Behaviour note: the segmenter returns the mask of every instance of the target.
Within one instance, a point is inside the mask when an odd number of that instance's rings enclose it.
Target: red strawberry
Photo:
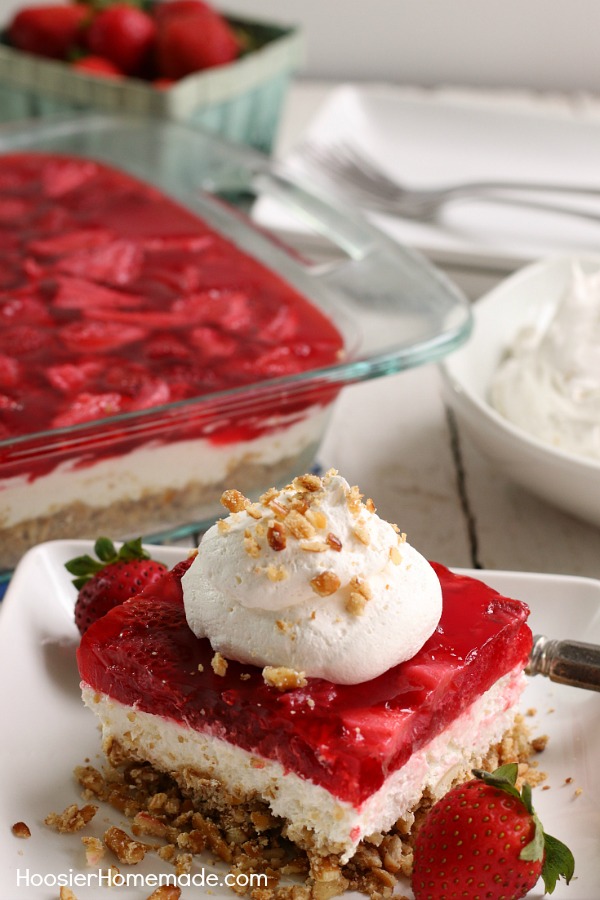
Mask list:
[[[72,63],[72,68],[83,73],[105,77],[121,78],[126,75],[121,69],[110,60],[101,56],[91,54],[77,60]]]
[[[160,26],[170,19],[184,15],[198,13],[214,12],[213,8],[203,0],[163,0],[163,2],[156,3],[152,12],[154,20]]]
[[[89,17],[89,9],[79,4],[71,5],[55,5],[32,7],[26,7],[15,14],[8,28],[9,41],[15,48],[37,55],[59,59],[66,59],[70,51],[77,46],[83,25]]]
[[[114,3],[94,17],[86,34],[86,44],[92,54],[108,59],[127,75],[142,76],[147,70],[153,53],[156,37],[156,25],[152,18],[142,10],[125,3]]]
[[[226,20],[214,11],[188,13],[180,16],[167,18],[158,31],[157,40],[157,58],[158,74],[165,78],[179,79],[200,70],[229,63],[236,59],[240,52],[239,42]]]
[[[521,792],[515,787],[518,770],[517,764],[508,764],[491,773],[474,770],[475,779],[453,789],[432,808],[416,838],[412,884],[415,900],[476,900],[486,898],[493,900],[519,900],[528,893],[542,876],[546,890],[551,894],[561,875],[568,885],[574,873],[574,859],[569,849],[558,840],[544,833],[542,826],[532,807],[530,787],[525,783]]]
[[[123,399],[120,393],[114,392],[97,393],[84,391],[76,395],[71,401],[68,406],[52,418],[51,423],[53,428],[64,428],[119,414],[122,410]]]
[[[143,339],[146,335],[146,330],[140,327],[129,325],[125,325],[109,321],[81,320],[71,322],[59,329],[59,337],[62,343],[70,350],[75,353],[84,352],[105,352],[115,350],[126,345]],[[10,346],[10,338],[7,342]]]
[[[141,593],[146,586],[158,582],[168,570],[164,564],[151,559],[142,547],[140,538],[124,543],[117,553],[113,543],[107,538],[100,538],[96,541],[94,549],[97,556],[97,560],[87,554],[69,561],[65,565],[68,571],[75,576],[73,583],[79,591],[75,605],[75,621],[81,634],[84,634],[88,627],[114,607]]]

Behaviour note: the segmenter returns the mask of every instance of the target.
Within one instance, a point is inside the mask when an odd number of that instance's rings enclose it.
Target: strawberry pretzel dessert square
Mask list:
[[[571,859],[555,862],[556,839],[546,840],[533,812],[529,786],[520,794],[516,783],[537,773],[528,763],[532,748],[518,708],[532,641],[526,605],[423,558],[398,528],[378,517],[374,504],[332,469],[322,477],[307,474],[251,503],[239,490],[226,490],[222,500],[229,514],[208,530],[195,554],[124,602],[94,620],[97,597],[81,596],[75,611],[83,634],[77,654],[84,702],[100,720],[105,756],[128,779],[142,767],[171,786],[158,789],[167,797],[173,789],[191,821],[178,846],[194,846],[196,832],[213,837],[202,841],[237,870],[268,871],[272,886],[252,899],[323,900],[353,888],[378,898],[392,894],[399,875],[410,875],[415,858],[413,889],[418,900],[522,898],[543,872],[547,886],[572,875]],[[469,800],[449,800],[453,788],[471,780],[473,769],[480,773],[478,784],[464,795],[499,803],[509,840],[480,863],[459,849],[469,838],[464,821],[453,841],[453,864],[442,865],[428,811],[450,801],[461,812]],[[290,887],[278,881],[291,872],[305,876],[301,886]],[[491,829],[471,814],[472,831]],[[78,777],[88,786],[97,777],[88,771]],[[451,804],[440,828],[457,812]]]

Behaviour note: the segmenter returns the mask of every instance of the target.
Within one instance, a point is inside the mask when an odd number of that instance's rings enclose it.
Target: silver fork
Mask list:
[[[587,197],[600,197],[600,188],[580,185],[537,182],[485,180],[459,183],[433,188],[417,189],[403,185],[382,170],[379,164],[348,143],[340,143],[326,146],[305,142],[298,150],[298,156],[314,173],[324,176],[330,184],[353,198],[361,205],[372,210],[392,214],[411,219],[427,220],[434,219],[444,205],[458,199],[478,199],[513,205],[523,206],[596,220],[600,220],[600,213],[537,198],[545,194]]]

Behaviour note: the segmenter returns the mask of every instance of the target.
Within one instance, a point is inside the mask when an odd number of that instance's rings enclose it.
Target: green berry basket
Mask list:
[[[168,119],[199,126],[232,141],[245,144],[267,153],[272,149],[284,100],[291,78],[303,61],[304,44],[300,30],[294,27],[227,17],[228,21],[244,35],[247,51],[233,63],[189,75],[165,89],[135,78],[117,79],[98,77],[72,69],[68,64],[40,57],[14,49],[0,39],[0,122],[82,111],[93,111]]]

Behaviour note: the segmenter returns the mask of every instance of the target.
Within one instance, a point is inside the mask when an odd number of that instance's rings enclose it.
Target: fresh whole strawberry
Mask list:
[[[96,541],[94,548],[97,559],[87,554],[73,559],[65,564],[68,571],[75,576],[73,583],[78,590],[74,613],[76,625],[82,635],[96,621],[113,608],[142,592],[145,587],[160,580],[167,571],[167,567],[162,563],[152,560],[142,546],[140,538],[126,542],[117,551],[113,543],[108,538],[102,537]]]
[[[114,78],[121,78],[125,76],[124,72],[110,60],[104,57],[90,54],[76,60],[71,64],[73,69],[89,74],[103,77]]]
[[[209,12],[213,11],[211,5],[203,0],[161,0],[161,2],[156,3],[153,8],[152,13],[154,19],[159,26],[170,19],[188,14]]]
[[[104,57],[112,62],[121,71],[130,76],[142,76],[148,73],[156,40],[156,25],[153,19],[142,10],[125,3],[118,2],[95,15],[86,33],[86,43],[89,50],[93,55]]]
[[[574,859],[569,849],[558,840],[544,833],[542,826],[532,807],[530,787],[525,783],[521,792],[515,787],[519,767],[515,764],[508,764],[491,773],[474,770],[475,779],[455,788],[434,805],[416,837],[412,883],[415,900],[520,900],[533,888],[541,874],[547,892],[552,893],[559,878],[563,876],[568,884],[574,874]]]
[[[157,36],[156,53],[158,75],[164,78],[180,79],[188,75],[201,70],[230,63],[240,55],[240,46],[235,34],[225,19],[213,10],[199,11],[166,18],[159,28]]]
[[[8,37],[11,45],[20,50],[41,56],[64,60],[72,49],[77,46],[84,24],[90,17],[90,10],[81,4],[68,5],[28,6],[16,13],[8,27]]]

